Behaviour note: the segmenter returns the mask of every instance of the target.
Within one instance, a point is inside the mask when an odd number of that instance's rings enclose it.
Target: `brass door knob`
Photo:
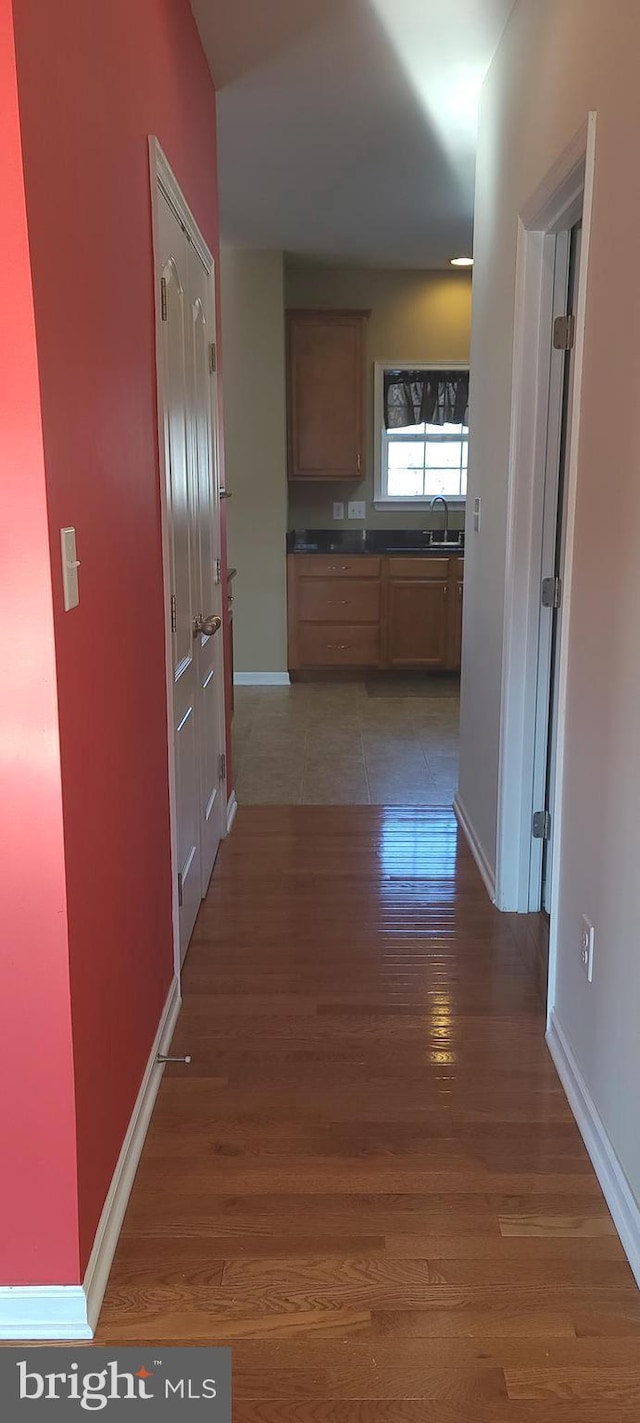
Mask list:
[[[205,616],[198,614],[194,619],[193,626],[194,636],[203,635],[208,637],[213,635],[222,627],[222,619],[217,615],[212,615]]]

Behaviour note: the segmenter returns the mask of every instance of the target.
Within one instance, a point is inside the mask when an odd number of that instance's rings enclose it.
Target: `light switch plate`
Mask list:
[[[345,505],[343,501],[335,501],[332,506],[333,512],[332,516],[334,520],[343,520],[345,516]]]
[[[351,519],[364,520],[366,516],[366,501],[348,501],[348,518]]]
[[[67,612],[79,604],[78,570],[79,564],[76,551],[76,532],[74,527],[66,527],[61,529],[61,545],[63,584],[64,607]]]

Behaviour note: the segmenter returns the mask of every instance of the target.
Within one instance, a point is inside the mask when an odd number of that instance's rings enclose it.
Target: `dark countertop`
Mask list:
[[[454,555],[463,556],[465,532],[450,530],[449,541],[444,543],[444,530],[384,530],[378,529],[358,530],[306,529],[288,531],[286,545],[288,553],[316,553],[369,554]]]

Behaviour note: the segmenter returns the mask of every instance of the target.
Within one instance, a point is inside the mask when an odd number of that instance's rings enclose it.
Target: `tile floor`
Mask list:
[[[236,687],[233,738],[236,795],[240,804],[298,804],[451,805],[458,781],[458,695],[394,695],[393,687],[370,696],[363,682],[300,683],[284,688]]]

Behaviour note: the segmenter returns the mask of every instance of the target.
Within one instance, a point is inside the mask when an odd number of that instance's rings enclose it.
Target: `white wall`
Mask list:
[[[640,220],[640,180],[638,173],[640,15],[637,0],[518,0],[483,93],[478,166],[472,342],[471,495],[483,496],[483,520],[480,534],[467,533],[460,796],[491,865],[495,865],[502,625],[517,222],[519,212],[594,108],[599,115],[588,294],[569,650],[567,711],[568,733],[562,801],[563,828],[558,917],[557,1015],[637,1201],[640,1196],[640,874],[639,869],[640,735],[640,279],[636,251]],[[588,986],[579,958],[581,912],[596,925],[595,981]]]
[[[235,670],[241,672],[285,672],[287,667],[286,626],[286,570],[285,547],[287,511],[283,263],[282,253],[244,251],[222,246],[220,266],[226,486],[233,494],[227,505],[229,563],[238,569],[233,583]]]

